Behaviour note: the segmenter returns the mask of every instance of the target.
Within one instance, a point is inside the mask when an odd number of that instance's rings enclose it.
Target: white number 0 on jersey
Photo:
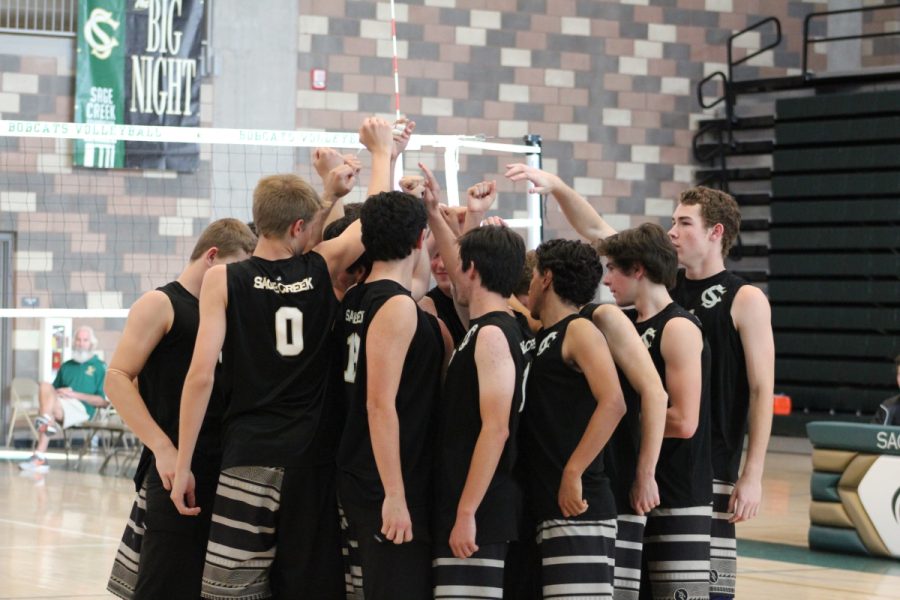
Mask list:
[[[303,314],[297,307],[281,307],[276,311],[275,316],[276,350],[283,356],[294,356],[298,355],[302,352],[304,347],[303,332]]]

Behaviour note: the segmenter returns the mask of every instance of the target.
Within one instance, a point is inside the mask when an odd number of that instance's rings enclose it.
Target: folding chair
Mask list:
[[[39,387],[37,382],[28,378],[17,377],[12,380],[10,388],[13,411],[10,419],[10,423],[6,438],[6,446],[10,446],[13,437],[16,421],[21,418],[25,419],[33,435],[35,445],[39,435],[33,422],[39,414]]]

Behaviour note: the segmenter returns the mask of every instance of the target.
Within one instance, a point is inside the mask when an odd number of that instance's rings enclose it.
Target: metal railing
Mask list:
[[[0,32],[7,33],[64,37],[74,37],[77,25],[77,0],[0,0]]]
[[[815,13],[811,13],[805,17],[803,30],[804,34],[802,61],[802,73],[804,78],[808,79],[812,77],[808,67],[809,47],[815,44],[840,41],[857,40],[887,37],[895,37],[900,36],[900,31],[888,31],[872,33],[862,33],[855,35],[845,35],[839,36],[810,38],[810,24],[813,19],[835,15],[857,13],[864,13],[887,10],[900,9],[900,3],[890,4],[891,5],[861,7],[850,9],[827,11]]]

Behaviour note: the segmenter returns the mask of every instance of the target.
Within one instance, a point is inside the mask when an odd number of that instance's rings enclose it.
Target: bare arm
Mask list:
[[[641,438],[634,484],[631,491],[632,506],[638,515],[642,515],[658,505],[660,501],[655,475],[665,428],[668,397],[659,375],[647,350],[630,320],[617,306],[599,305],[592,314],[592,320],[605,337],[616,364],[620,368],[633,389],[637,392],[641,400]]]
[[[359,131],[360,141],[369,151],[372,157],[372,171],[367,196],[371,196],[381,192],[390,191],[392,187],[391,157],[394,146],[391,124],[384,120],[376,117],[370,117],[365,120]]]
[[[576,365],[586,378],[597,405],[582,437],[565,465],[558,495],[559,505],[565,517],[574,517],[585,512],[589,507],[582,495],[582,475],[606,445],[626,410],[624,398],[609,348],[602,334],[587,320],[577,319],[569,324],[562,348],[563,359]]]
[[[774,343],[771,322],[771,310],[767,299],[760,289],[748,285],[741,288],[735,298],[732,308],[732,316],[740,336],[745,356],[749,389],[749,434],[747,454],[743,470],[729,504],[729,511],[735,513],[730,522],[740,522],[756,516],[761,500],[761,479],[763,474],[765,457],[771,432],[773,412],[774,374]]]
[[[479,227],[487,212],[493,204],[497,196],[496,181],[483,181],[467,189],[467,201],[465,219],[462,231],[464,233],[472,229]]]
[[[496,470],[509,434],[509,421],[516,381],[515,367],[506,338],[498,327],[488,325],[478,332],[475,348],[475,362],[478,375],[480,412],[482,425],[472,456],[465,485],[457,509],[456,521],[450,536],[449,546],[457,558],[467,558],[479,550],[475,542],[476,535],[475,514],[482,501]]]
[[[369,326],[366,338],[367,412],[373,453],[385,494],[382,510],[382,532],[387,539],[399,544],[413,540],[413,530],[406,500],[401,466],[399,421],[396,409],[396,397],[399,387],[404,363],[417,327],[416,304],[407,296],[397,296],[387,301],[378,311]]]
[[[665,326],[661,349],[666,369],[666,386],[670,399],[670,406],[667,411],[665,431],[665,437],[682,438],[692,438],[698,426],[702,389],[702,357],[703,343],[702,334],[698,327],[686,319],[678,317],[670,320]]]
[[[433,174],[423,163],[418,164],[425,174],[425,189],[423,197],[428,215],[429,226],[437,248],[449,276],[455,285],[459,285],[462,277],[460,265],[457,239],[442,214],[439,203],[440,195],[440,189],[436,179]]]
[[[521,163],[508,165],[505,176],[513,181],[528,181],[534,186],[533,191],[539,194],[551,194],[557,202],[567,220],[580,235],[589,241],[603,239],[617,233],[597,212],[588,201],[561,180],[558,176]]]
[[[205,274],[200,292],[200,322],[192,360],[183,388],[179,416],[179,443],[175,479],[170,496],[180,513],[186,515],[198,515],[201,509],[196,506],[193,491],[193,478],[190,469],[198,435],[207,409],[214,382],[215,369],[224,341],[226,330],[227,284],[225,264],[211,267]]]
[[[144,294],[131,308],[121,338],[110,362],[105,381],[105,392],[125,423],[154,454],[157,469],[165,489],[170,489],[175,470],[177,452],[173,442],[152,417],[144,400],[140,395],[136,382],[137,377],[144,367],[150,355],[172,326],[174,313],[171,303],[164,293],[155,290]]]

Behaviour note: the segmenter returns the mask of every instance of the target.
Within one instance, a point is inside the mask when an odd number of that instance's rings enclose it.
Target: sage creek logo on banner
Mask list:
[[[204,0],[81,0],[78,4],[79,14],[78,63],[76,85],[76,122],[97,125],[199,126],[200,87],[198,63],[204,26]],[[188,172],[197,170],[199,162],[199,146],[186,143],[158,143],[141,140],[102,142],[76,140],[75,166],[110,168],[167,169]]]
[[[91,13],[83,29],[83,34],[86,41],[91,50],[91,54],[100,60],[105,60],[109,58],[112,53],[113,49],[119,45],[118,40],[114,37],[114,32],[119,29],[120,22],[114,19],[110,11],[100,8],[95,8]],[[102,25],[105,25],[112,29],[113,35],[110,35]]]

